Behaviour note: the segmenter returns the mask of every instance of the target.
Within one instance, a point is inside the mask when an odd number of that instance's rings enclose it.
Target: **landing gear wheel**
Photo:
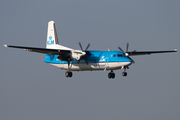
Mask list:
[[[72,75],[72,72],[69,72],[69,77],[72,77],[73,73]]]
[[[113,79],[115,78],[115,73],[111,73],[112,80]]]
[[[72,77],[73,74],[71,73],[73,72],[67,71],[65,74],[66,77]]]
[[[65,74],[66,78],[67,77],[69,76],[69,72],[67,71]]]
[[[127,72],[123,72],[122,75],[123,76],[127,76]]]
[[[108,76],[109,79],[111,79],[111,73],[109,73]]]
[[[115,73],[111,72],[108,74],[108,78],[111,79],[111,78],[114,79],[115,77]]]

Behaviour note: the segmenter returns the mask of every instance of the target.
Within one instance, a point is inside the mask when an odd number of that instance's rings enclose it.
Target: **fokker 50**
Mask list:
[[[65,74],[66,77],[72,77],[72,71],[81,71],[106,70],[111,70],[108,74],[108,78],[112,78],[113,80],[115,77],[115,73],[112,71],[120,69],[124,69],[124,72],[122,72],[122,76],[127,76],[126,68],[127,69],[128,69],[130,65],[135,62],[128,56],[143,55],[148,55],[154,53],[162,53],[173,52],[177,52],[177,49],[168,51],[133,51],[129,52],[128,49],[129,44],[127,44],[126,52],[119,47],[119,51],[113,51],[107,50],[109,51],[104,51],[88,50],[90,44],[86,45],[88,46],[84,50],[80,42],[79,45],[81,49],[82,50],[76,50],[63,46],[59,44],[54,21],[50,21],[48,24],[46,47],[46,48],[25,47],[23,46],[14,46],[5,44],[4,46],[7,47],[17,48],[24,49],[28,51],[42,53],[46,54],[44,62],[49,63],[49,64],[59,68],[67,71]]]

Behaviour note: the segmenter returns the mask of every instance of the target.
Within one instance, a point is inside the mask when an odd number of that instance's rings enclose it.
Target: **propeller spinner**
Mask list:
[[[126,57],[130,59],[130,61],[131,59],[133,64],[134,63],[136,62],[134,60],[130,58],[128,53],[127,52],[128,52],[129,44],[130,43],[127,43],[126,50],[126,52],[123,51],[120,47],[118,47],[120,51],[124,53]]]
[[[80,42],[79,41],[79,45],[82,51],[86,53],[85,55],[81,56],[81,57],[78,61],[79,64],[80,60],[84,59],[87,65],[88,65],[88,62],[86,56],[88,52],[87,49],[89,48],[90,44],[91,43],[88,44],[85,50],[84,51]]]

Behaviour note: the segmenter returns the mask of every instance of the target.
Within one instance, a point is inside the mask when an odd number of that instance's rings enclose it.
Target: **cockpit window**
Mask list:
[[[113,55],[113,57],[123,57],[123,55],[121,54],[115,54],[117,55]]]
[[[118,54],[118,57],[123,57],[123,55],[122,54]]]

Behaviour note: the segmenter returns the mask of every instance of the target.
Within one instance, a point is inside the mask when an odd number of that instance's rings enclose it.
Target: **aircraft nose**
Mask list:
[[[127,62],[134,62],[129,58],[127,58]]]
[[[126,58],[126,60],[127,66],[131,65],[133,62],[134,61],[129,58]]]
[[[119,62],[121,63],[121,67],[123,63],[123,66],[128,66],[132,64],[133,62],[133,60],[131,58],[127,57],[121,57],[123,58],[119,59]]]

